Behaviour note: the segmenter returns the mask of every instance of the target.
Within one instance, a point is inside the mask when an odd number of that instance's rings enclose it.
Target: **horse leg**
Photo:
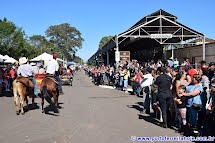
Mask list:
[[[44,113],[44,97],[42,93],[41,96],[41,103],[42,109],[42,113]]]
[[[14,92],[14,102],[15,106],[16,114],[19,115],[19,107],[18,100],[18,96],[16,92]]]
[[[54,106],[57,107],[58,106],[57,103],[57,99],[58,101],[57,97],[58,96],[54,97]]]
[[[57,87],[56,92],[57,90],[56,99],[56,103],[57,109],[59,107],[58,103],[59,95],[59,91]]]
[[[29,107],[27,95],[25,98],[27,109],[28,111],[29,109]]]
[[[35,107],[35,99],[36,98],[32,97],[32,106]]]
[[[20,95],[20,102],[21,114],[24,115],[24,109],[23,109],[25,97]]]
[[[54,103],[53,107],[54,109],[54,113],[59,113],[58,106],[58,99],[57,95],[55,96],[54,97]]]

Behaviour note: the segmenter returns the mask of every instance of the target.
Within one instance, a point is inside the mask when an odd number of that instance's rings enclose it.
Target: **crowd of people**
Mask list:
[[[156,62],[152,61],[144,64],[140,64],[135,60],[131,61],[121,61],[118,65],[112,66],[107,66],[103,65],[99,66],[89,66],[85,68],[86,74],[89,75],[95,85],[109,85],[128,93],[128,86],[131,85],[133,95],[138,96],[143,95],[144,104],[143,104],[145,113],[150,114],[152,108],[154,115],[160,114],[159,119],[162,127],[166,128],[172,126],[178,127],[178,132],[191,135],[208,135],[215,136],[215,108],[214,110],[215,102],[215,63],[211,62],[207,65],[205,61],[201,61],[198,65],[191,65],[188,59],[186,59],[181,63],[176,59],[171,58],[164,64],[160,59]]]
[[[62,75],[69,74],[73,75],[76,69],[75,70],[75,66],[62,67],[56,60],[58,56],[57,54],[53,54],[53,59],[51,59],[45,64],[31,62],[31,64],[26,57],[21,57],[18,64],[1,65],[0,68],[0,96],[4,91],[8,92],[12,91],[12,84],[14,80],[15,80],[17,76],[21,76],[29,78],[34,84],[34,93],[37,97],[40,92],[35,79],[35,75],[49,75],[54,77],[58,83],[58,89],[60,94],[64,94],[62,88],[62,83],[60,77]]]
[[[4,67],[0,67],[0,93],[1,93],[3,85],[5,85],[5,91],[11,91],[12,83],[16,76],[16,70],[15,72],[16,67],[14,66],[8,66]]]

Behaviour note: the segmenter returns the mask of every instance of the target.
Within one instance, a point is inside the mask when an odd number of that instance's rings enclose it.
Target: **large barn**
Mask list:
[[[175,45],[171,47],[178,45],[182,48],[186,48],[187,45],[192,45],[197,42],[191,42],[199,39],[203,44],[199,45],[202,52],[202,59],[205,59],[205,36],[201,33],[194,30],[182,24],[177,21],[177,17],[161,9],[151,14],[146,16],[139,21],[130,28],[122,33],[117,35],[112,39],[108,42],[91,57],[88,61],[95,61],[95,59],[97,63],[103,63],[107,65],[112,64],[119,61],[118,57],[116,60],[115,56],[118,51],[130,51],[130,60],[135,59],[141,62],[147,62],[151,60],[156,60],[160,59],[164,60],[170,57],[166,56],[172,56],[177,57],[178,55],[174,55],[174,49],[172,48],[172,55],[164,54],[164,49],[173,45]],[[191,57],[186,57],[189,58]]]

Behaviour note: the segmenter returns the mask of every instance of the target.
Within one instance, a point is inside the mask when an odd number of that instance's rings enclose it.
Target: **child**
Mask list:
[[[177,106],[177,113],[178,111],[177,116],[178,114],[177,118],[179,122],[179,132],[183,132],[185,130],[186,124],[186,103],[185,105],[186,97],[181,93],[184,93],[186,91],[186,87],[185,85],[181,85],[178,87],[179,93],[174,100],[176,102]]]

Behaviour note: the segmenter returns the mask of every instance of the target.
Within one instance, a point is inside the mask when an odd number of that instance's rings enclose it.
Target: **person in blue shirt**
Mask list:
[[[187,92],[182,94],[185,96],[187,96],[187,101],[186,105],[188,114],[188,122],[190,125],[191,129],[192,129],[194,134],[198,134],[197,124],[198,116],[198,112],[199,112],[201,108],[201,101],[199,101],[200,104],[198,105],[197,106],[194,102],[194,98],[201,100],[201,99],[202,98],[197,98],[198,95],[200,97],[200,95],[203,91],[203,88],[201,83],[201,79],[202,79],[201,75],[197,74],[194,74],[192,79],[192,83],[187,87],[186,91]]]

